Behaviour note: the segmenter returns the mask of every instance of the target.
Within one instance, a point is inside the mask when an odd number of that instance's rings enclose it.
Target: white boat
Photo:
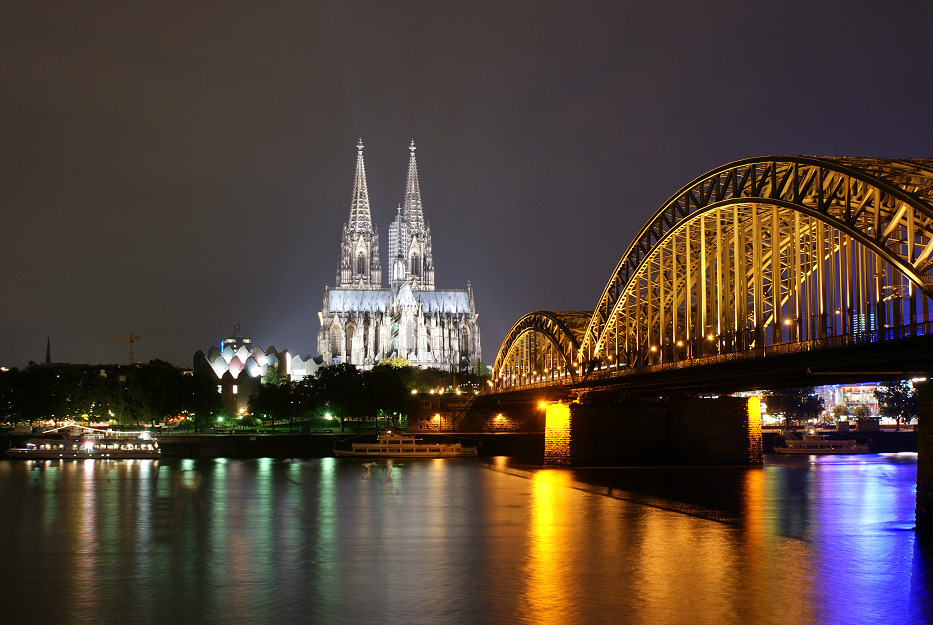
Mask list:
[[[353,443],[350,450],[334,448],[334,456],[371,457],[400,458],[419,458],[474,457],[478,455],[477,447],[465,447],[460,443],[427,443],[408,435],[388,433],[380,434],[376,442],[360,443]]]
[[[784,454],[817,454],[821,455],[832,454],[861,454],[870,453],[868,443],[860,443],[853,439],[834,440],[823,434],[806,434],[801,438],[797,438],[794,434],[782,434],[785,442],[785,447],[774,447],[774,452]]]
[[[6,449],[6,454],[11,458],[34,459],[148,459],[161,457],[161,451],[157,440],[149,436],[148,432],[120,432],[75,426],[48,431],[44,437],[28,439],[23,447]]]

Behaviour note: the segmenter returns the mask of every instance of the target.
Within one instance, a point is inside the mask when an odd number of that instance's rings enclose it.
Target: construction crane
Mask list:
[[[128,343],[128,364],[131,365],[134,363],[134,343],[139,340],[140,337],[134,335],[133,331],[131,330],[128,337],[113,341],[111,343]]]

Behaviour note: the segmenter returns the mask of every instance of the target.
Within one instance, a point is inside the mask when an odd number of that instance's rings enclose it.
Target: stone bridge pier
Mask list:
[[[575,466],[745,465],[762,463],[761,419],[758,399],[729,397],[709,398],[693,398],[583,397],[580,401],[548,403],[546,410],[544,464]]]

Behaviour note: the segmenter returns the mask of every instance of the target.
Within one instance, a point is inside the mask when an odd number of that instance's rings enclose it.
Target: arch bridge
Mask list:
[[[736,161],[717,168],[689,182],[656,211],[622,256],[592,312],[536,312],[523,316],[508,333],[493,366],[494,389],[506,391],[545,385],[576,385],[667,369],[677,369],[771,355],[818,351],[843,346],[872,344],[929,335],[933,329],[933,159],[896,159],[774,156]]]

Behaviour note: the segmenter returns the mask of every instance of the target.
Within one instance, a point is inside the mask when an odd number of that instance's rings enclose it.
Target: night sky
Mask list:
[[[190,368],[193,355],[232,333],[234,321],[259,345],[314,355],[324,286],[335,281],[341,229],[349,214],[357,141],[362,136],[373,216],[378,227],[385,275],[388,225],[403,195],[410,139],[416,140],[424,212],[432,228],[437,289],[474,287],[485,361],[491,363],[507,331],[521,315],[536,310],[591,310],[633,236],[669,196],[710,169],[740,158],[772,154],[907,157],[933,157],[933,2],[795,2],[484,2],[29,2],[0,4],[0,168],[2,299],[0,303],[0,365],[21,367],[44,359],[48,337],[54,362],[125,363],[127,345],[112,342],[136,333],[136,360],[161,359]]]

